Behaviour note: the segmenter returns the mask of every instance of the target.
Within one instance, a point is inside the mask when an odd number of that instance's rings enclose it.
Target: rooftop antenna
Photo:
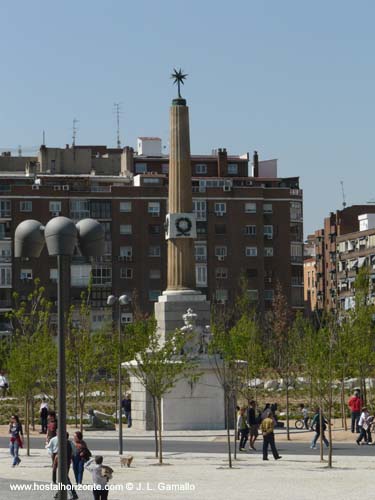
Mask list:
[[[116,116],[116,122],[117,128],[116,130],[117,148],[121,148],[120,133],[120,121],[121,107],[121,103],[114,103],[114,109]]]
[[[22,147],[23,146],[19,145],[17,150],[18,152],[18,156],[21,157],[22,157]]]
[[[45,130],[43,130],[42,137],[42,145],[45,146]]]
[[[347,204],[346,201],[346,198],[344,188],[344,182],[341,180],[340,182],[341,186],[343,202],[342,203],[343,208],[344,210]]]
[[[79,122],[80,121],[75,118],[73,120],[73,125],[72,142],[72,146],[75,147],[76,142],[76,138],[78,129],[77,125]]]

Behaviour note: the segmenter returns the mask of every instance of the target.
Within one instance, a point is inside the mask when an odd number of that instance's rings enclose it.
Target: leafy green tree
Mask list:
[[[187,339],[186,335],[178,329],[175,333],[168,335],[164,341],[158,331],[154,318],[146,320],[140,321],[133,323],[133,330],[138,339],[139,343],[137,347],[137,352],[134,353],[134,359],[126,364],[127,369],[129,373],[138,379],[151,396],[155,404],[157,417],[158,439],[158,446],[159,464],[163,464],[162,427],[162,398],[176,385],[179,380],[186,378],[196,379],[198,375],[196,371],[196,361],[187,354],[182,352]]]
[[[44,367],[40,362],[44,355],[46,345],[40,343],[40,339],[50,335],[51,304],[44,296],[45,289],[40,286],[40,280],[34,280],[34,290],[27,296],[27,300],[21,300],[17,293],[13,294],[14,307],[8,316],[12,323],[13,331],[7,365],[7,369],[13,393],[25,399],[25,425],[27,440],[27,454],[30,454],[29,428],[30,422],[30,409],[37,386],[44,374]],[[52,356],[51,363],[58,362]],[[50,346],[50,340],[46,346]]]

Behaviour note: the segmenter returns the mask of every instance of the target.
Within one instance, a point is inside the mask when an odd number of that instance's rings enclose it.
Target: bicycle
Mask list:
[[[295,428],[299,430],[301,430],[305,428],[305,423],[303,419],[301,417],[300,419],[296,419],[295,424]]]

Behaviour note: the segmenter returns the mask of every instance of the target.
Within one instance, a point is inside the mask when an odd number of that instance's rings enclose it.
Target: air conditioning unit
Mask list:
[[[51,216],[54,217],[60,216],[60,212],[58,211],[53,211],[52,213],[51,211]]]
[[[230,184],[224,184],[223,187],[223,191],[226,192],[231,191],[232,187]]]
[[[265,280],[266,283],[272,283],[272,278],[270,277],[266,277]]]
[[[71,188],[70,187],[69,185],[63,185],[62,188],[62,190],[67,191]]]
[[[40,186],[37,184],[33,184],[32,186],[32,190],[39,190]]]
[[[54,185],[53,188],[54,191],[57,191],[61,190],[61,186],[59,185]]]
[[[220,255],[217,257],[219,261],[224,261],[225,257],[226,256]]]
[[[215,212],[215,215],[218,216],[224,216],[224,212]]]

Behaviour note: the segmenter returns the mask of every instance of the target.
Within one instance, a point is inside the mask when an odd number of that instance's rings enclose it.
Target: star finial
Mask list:
[[[181,98],[182,98],[181,94],[180,93],[180,86],[181,84],[184,85],[184,81],[187,77],[188,75],[183,73],[182,69],[181,68],[178,70],[174,68],[172,75],[171,73],[171,77],[174,81],[174,85],[175,84],[177,83],[178,89],[178,97]]]

